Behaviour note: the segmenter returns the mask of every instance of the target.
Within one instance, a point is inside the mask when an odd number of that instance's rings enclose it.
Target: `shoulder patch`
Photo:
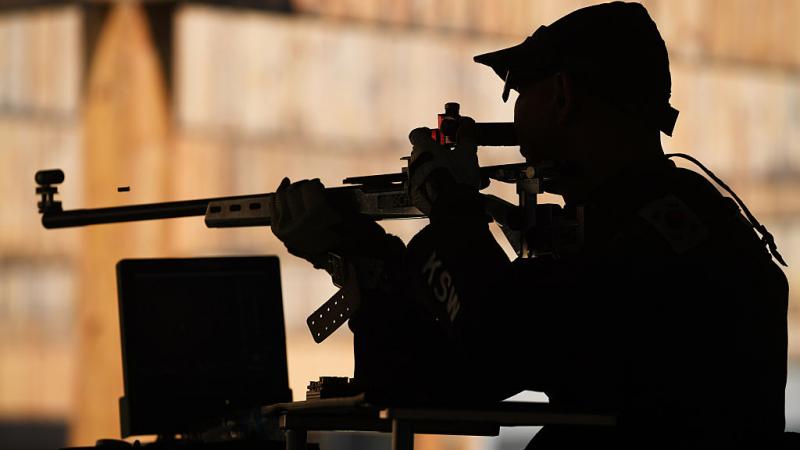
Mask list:
[[[707,227],[685,203],[673,195],[668,195],[649,203],[639,210],[638,215],[652,225],[676,253],[681,254],[695,247],[707,239],[709,233]]]

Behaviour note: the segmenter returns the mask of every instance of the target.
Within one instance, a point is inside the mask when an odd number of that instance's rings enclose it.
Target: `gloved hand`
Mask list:
[[[454,184],[471,189],[478,189],[481,181],[477,155],[477,146],[475,136],[475,122],[470,118],[464,117],[457,133],[457,144],[453,150],[446,146],[441,146],[431,138],[431,130],[423,127],[412,130],[409,135],[409,139],[413,147],[409,163],[409,193],[413,204],[424,213],[429,215],[433,206],[441,196],[443,190]]]
[[[285,244],[290,253],[303,258],[318,266],[322,263],[328,252],[340,246],[345,238],[337,228],[343,221],[343,217],[330,203],[325,194],[323,185],[319,179],[303,180],[292,184],[288,178],[284,178],[275,193],[271,206],[271,227],[273,234]]]
[[[315,267],[329,270],[329,252],[348,259],[369,258],[393,263],[400,260],[404,247],[402,241],[390,235],[373,219],[332,202],[319,179],[303,180],[292,184],[288,178],[284,178],[274,195],[271,207],[271,230],[285,245],[290,253],[311,262]]]

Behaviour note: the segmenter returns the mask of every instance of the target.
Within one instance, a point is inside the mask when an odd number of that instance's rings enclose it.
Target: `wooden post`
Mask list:
[[[136,2],[115,2],[99,33],[86,86],[83,118],[85,203],[87,207],[156,201],[165,198],[169,129],[168,102],[163,74],[142,7]],[[123,394],[117,304],[115,265],[119,259],[133,257],[157,257],[165,255],[165,224],[161,222],[91,226],[83,229],[78,304],[79,361],[71,441],[75,445],[91,445],[99,438],[116,438],[120,437],[118,399]],[[130,186],[130,192],[117,192],[118,186]]]

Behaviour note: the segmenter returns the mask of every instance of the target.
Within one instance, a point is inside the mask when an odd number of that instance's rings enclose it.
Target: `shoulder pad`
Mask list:
[[[674,251],[680,255],[704,242],[709,234],[708,228],[688,206],[682,200],[670,194],[647,204],[639,210],[638,215],[655,228],[658,233],[663,237]]]

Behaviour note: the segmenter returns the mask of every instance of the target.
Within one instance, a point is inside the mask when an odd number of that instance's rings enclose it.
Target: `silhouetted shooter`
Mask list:
[[[292,252],[320,266],[329,252],[342,256],[363,274],[363,303],[349,324],[355,335],[356,378],[376,398],[392,402],[463,402],[496,401],[526,389],[546,392],[552,403],[566,408],[620,411],[618,428],[546,427],[536,435],[529,448],[766,448],[783,433],[787,332],[786,323],[788,283],[770,253],[780,260],[770,234],[745,210],[746,219],[735,202],[719,193],[704,177],[670,163],[661,149],[660,132],[671,135],[678,112],[669,105],[671,83],[666,45],[643,5],[616,3],[586,7],[538,30],[520,45],[475,57],[505,80],[505,93],[516,89],[515,124],[528,162],[553,161],[560,169],[561,180],[554,189],[565,198],[567,212],[582,210],[586,235],[580,249],[510,262],[490,233],[478,185],[476,149],[469,120],[459,129],[458,146],[451,152],[432,141],[429,129],[412,130],[411,192],[416,206],[430,215],[430,223],[405,246],[370,220],[338,210],[325,200],[319,180],[281,183],[273,215],[273,230]]]

